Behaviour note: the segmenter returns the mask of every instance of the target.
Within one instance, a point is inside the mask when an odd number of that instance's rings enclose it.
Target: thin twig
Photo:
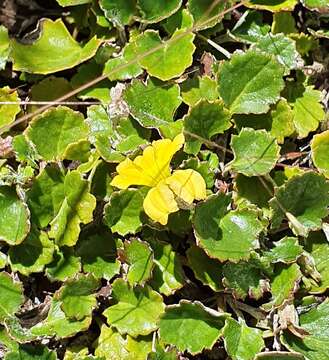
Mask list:
[[[103,104],[102,102],[92,101],[94,102],[84,101],[75,101],[77,102],[69,101],[65,101],[61,102],[57,101],[10,101],[0,101],[0,105],[35,105],[39,106],[46,105],[56,106],[57,105],[76,106],[95,105],[99,105]]]

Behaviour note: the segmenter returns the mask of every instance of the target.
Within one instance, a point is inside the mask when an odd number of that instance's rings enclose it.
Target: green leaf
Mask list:
[[[130,113],[143,127],[157,128],[164,125],[171,121],[172,123],[175,112],[181,103],[179,88],[178,84],[165,84],[155,79],[149,78],[146,84],[138,80],[133,80],[131,84],[124,92],[123,98],[128,105]]]
[[[144,54],[139,61],[140,65],[146,70],[150,76],[154,76],[164,81],[178,77],[183,74],[186,69],[193,63],[193,55],[195,48],[193,42],[195,35],[191,33],[187,33],[183,30],[177,30],[170,39],[164,42],[161,39],[158,32],[153,30],[146,30],[144,33],[136,38],[136,50],[138,54]]]
[[[314,136],[311,143],[312,159],[314,164],[318,170],[322,173],[328,178],[329,178],[329,160],[327,155],[329,151],[329,130],[328,130],[318,134],[314,135]]]
[[[1,324],[5,318],[10,316],[17,312],[24,301],[23,288],[21,283],[13,280],[9,274],[5,272],[0,272],[0,320]]]
[[[240,174],[235,177],[234,188],[236,192],[235,197],[240,207],[245,206],[247,207],[252,204],[264,210],[265,210],[269,207],[269,203],[268,203],[272,196],[273,188],[272,184],[265,180],[261,181],[259,177],[254,176],[250,177]],[[266,185],[264,187],[263,181]]]
[[[274,137],[264,130],[256,130],[249,128],[243,128],[238,135],[233,135],[231,141],[231,147],[234,154],[234,157],[233,161],[229,163],[228,167],[232,170],[247,176],[255,176],[264,175],[270,172],[274,167],[279,158],[280,147],[278,145]]]
[[[135,338],[138,335],[147,335],[158,328],[158,322],[161,315],[164,311],[165,306],[162,297],[156,292],[146,285],[143,287],[131,287],[122,279],[116,279],[112,286],[112,295],[117,302],[117,304],[111,306],[105,310],[104,314],[109,322],[122,334],[127,333]]]
[[[313,86],[309,86],[305,87],[300,84],[292,83],[288,88],[287,99],[293,110],[293,121],[296,131],[298,134],[299,138],[303,138],[307,136],[312,131],[316,130],[318,126],[320,121],[324,120],[325,114],[321,102],[321,92],[318,90],[314,90]]]
[[[230,114],[228,110],[224,108],[223,103],[220,101],[210,102],[201,100],[194,106],[190,108],[188,114],[184,116],[184,131],[186,135],[185,152],[192,154],[196,154],[200,151],[203,141],[210,140],[212,136],[224,133],[224,131],[231,127]]]
[[[197,77],[189,78],[181,84],[181,95],[184,102],[185,103],[190,106],[194,106],[194,105],[201,100],[216,101],[219,97],[217,86],[217,82],[206,75],[202,77]]]
[[[321,13],[325,13],[325,14],[329,12],[329,5],[327,0],[302,0],[303,5],[309,9],[314,11],[314,10],[319,12]]]
[[[92,1],[90,0],[56,0],[60,6],[66,7],[67,6],[75,6],[89,3]]]
[[[118,80],[124,81],[130,79],[135,78],[140,75],[143,71],[139,65],[135,60],[136,56],[136,46],[135,42],[129,42],[124,48],[121,55],[115,58],[109,59],[105,65],[103,73],[108,76],[111,81]],[[116,69],[119,68],[119,70]]]
[[[291,136],[294,132],[294,123],[293,125],[294,114],[291,108],[285,99],[281,99],[272,110],[271,113],[272,122],[270,130],[270,134],[276,138],[279,143],[283,143],[285,137]]]
[[[11,247],[8,254],[11,267],[13,271],[18,271],[22,274],[27,276],[34,272],[42,272],[45,266],[50,263],[53,259],[54,247],[54,243],[49,240],[47,233],[38,231],[34,229],[31,232],[23,243],[19,245]]]
[[[57,250],[54,255],[54,261],[46,267],[46,274],[48,278],[53,281],[56,280],[61,281],[65,281],[70,278],[74,277],[81,269],[80,259],[74,255],[72,248],[64,247],[60,249],[62,251]]]
[[[320,294],[326,291],[329,287],[329,249],[328,242],[323,232],[315,232],[310,234],[306,241],[305,250],[308,251],[314,260],[314,264],[317,270],[321,276],[319,283],[317,283],[311,278],[311,287],[308,289],[310,293],[315,294]]]
[[[248,262],[243,261],[236,264],[228,262],[224,264],[223,269],[223,277],[224,275],[223,283],[227,289],[233,289],[233,295],[236,297],[244,300],[248,296],[251,298],[258,300],[262,297],[264,292],[269,290],[269,286],[268,282],[264,278],[261,271],[252,261]]]
[[[287,11],[292,11],[297,3],[297,0],[247,0],[245,5],[252,8],[264,10],[268,10],[272,12]]]
[[[74,40],[61,19],[54,21],[45,18],[41,23],[42,30],[41,35],[36,41],[29,45],[20,43],[16,40],[12,40],[11,45],[11,56],[13,63],[13,69],[16,71],[22,71],[30,73],[47,74],[71,68],[85,61],[94,56],[101,42],[95,37],[83,46]]]
[[[177,290],[184,286],[184,274],[181,262],[178,253],[174,251],[171,245],[158,241],[158,239],[152,237],[151,239],[147,239],[150,243],[154,253],[154,262],[153,275],[151,283],[152,287],[159,292],[164,295],[168,296],[172,294]]]
[[[225,348],[229,356],[234,360],[253,360],[256,354],[264,348],[265,344],[260,330],[253,328],[247,326],[244,321],[239,322],[233,319],[227,319],[225,327],[223,332]]]
[[[8,31],[6,27],[2,25],[0,25],[0,70],[2,70],[5,68],[7,61],[9,57],[10,51],[10,43],[8,33]]]
[[[115,26],[122,28],[126,25],[128,25],[133,21],[133,17],[136,13],[136,0],[100,0],[100,6],[104,12],[107,19],[114,23]]]
[[[152,348],[152,344],[150,336],[145,337],[139,336],[137,338],[133,338],[129,336],[124,337],[119,333],[112,327],[108,327],[104,324],[101,329],[101,333],[97,341],[97,346],[95,351],[96,355],[113,360],[145,360],[148,354]]]
[[[127,279],[130,285],[142,284],[150,278],[152,272],[153,266],[153,253],[151,249],[147,243],[134,239],[129,242],[125,241],[124,246],[124,257],[125,261],[129,266],[127,275]]]
[[[307,236],[308,232],[321,229],[322,219],[328,214],[329,196],[328,192],[329,187],[324,177],[312,172],[308,172],[293,177],[275,191],[275,197],[269,202],[273,211],[272,227],[276,229],[279,227],[284,217],[288,218],[290,227],[296,235]]]
[[[32,220],[39,226],[43,228],[46,227],[55,216],[59,210],[65,197],[64,190],[64,176],[57,166],[48,166],[42,170],[38,176],[34,180],[31,188],[27,193],[27,201],[31,214]]]
[[[29,213],[28,209],[26,205],[18,196],[16,192],[13,188],[6,186],[0,186],[0,240],[4,241],[11,245],[18,245],[24,240],[30,229]]]
[[[226,105],[230,109],[232,113],[238,113],[247,114],[252,113],[256,114],[265,113],[269,110],[271,104],[276,103],[280,96],[280,93],[284,86],[282,77],[284,73],[284,68],[275,60],[271,56],[252,50],[245,53],[235,53],[230,60],[225,62],[221,68],[219,74],[219,92]]]
[[[269,33],[270,27],[269,25],[263,22],[263,16],[261,12],[253,11],[246,11],[241,18],[236,24],[230,33],[234,36],[233,37],[248,43],[256,43]]]
[[[78,320],[82,320],[87,317],[90,317],[93,309],[95,308],[97,304],[95,292],[100,286],[100,282],[92,275],[77,274],[77,276],[69,280],[60,288],[56,294],[56,300],[58,300],[62,303],[61,308],[69,319]]]
[[[215,26],[219,22],[222,20],[223,16],[221,13],[225,8],[230,6],[231,1],[219,2],[214,3],[212,0],[188,0],[188,9],[193,17],[194,19],[194,26],[196,26],[198,30],[200,30]]]
[[[267,352],[258,353],[254,360],[305,360],[304,356],[301,354],[293,352],[275,351],[271,351]]]
[[[19,104],[9,104],[7,105],[3,104],[1,105],[0,106],[0,127],[11,124],[15,119],[17,114],[20,113],[21,109]],[[7,87],[0,88],[0,102],[15,102],[19,103],[20,101],[17,91],[13,90],[6,86]],[[0,38],[1,36],[1,25],[0,27]],[[1,67],[1,62],[0,64],[0,69]]]
[[[45,160],[54,161],[63,160],[66,148],[69,145],[87,137],[87,127],[84,121],[83,115],[79,112],[76,112],[64,106],[61,106],[56,108],[52,108],[33,119],[26,131],[27,136],[35,146],[37,151]]]
[[[127,189],[122,191],[112,192],[109,202],[104,209],[104,223],[110,228],[113,233],[117,232],[119,234],[123,236],[130,234],[135,234],[139,230],[143,223],[142,222],[141,215],[143,212],[143,203],[146,191],[142,189]]]
[[[296,286],[301,278],[302,274],[298,265],[294,263],[292,264],[277,264],[271,282],[272,301],[270,303],[263,305],[263,308],[269,310],[274,307],[278,307],[286,301],[292,300],[294,296],[294,292],[296,291]]]
[[[265,253],[264,256],[269,259],[273,263],[277,262],[290,263],[295,262],[299,256],[303,253],[303,248],[298,242],[298,238],[292,237],[287,237],[287,236],[278,241],[274,243],[275,246],[270,251]]]
[[[96,199],[90,192],[90,184],[88,180],[82,179],[81,174],[77,171],[72,171],[65,176],[64,187],[65,198],[58,213],[51,223],[51,229],[49,232],[49,237],[54,239],[59,246],[72,246],[76,244],[80,231],[80,223],[85,224],[90,223],[93,219],[93,212],[96,206]]]
[[[46,319],[31,328],[31,334],[39,336],[47,336],[51,337],[54,336],[59,339],[71,336],[81,331],[87,330],[89,326],[91,321],[91,317],[85,317],[82,321],[74,320],[69,320],[61,309],[62,303],[54,298],[52,300],[51,306]]]
[[[212,290],[217,291],[223,290],[222,281],[222,264],[217,260],[209,258],[203,250],[193,244],[186,252],[189,265],[193,271],[196,278],[201,281],[204,285],[208,285]]]
[[[19,348],[15,351],[10,352],[6,354],[4,360],[55,360],[57,359],[56,352],[52,351],[51,351],[45,346],[37,344],[35,345],[29,344],[25,344],[23,345],[19,345]]]
[[[211,309],[207,308],[199,302],[192,303],[182,299],[178,305],[168,305],[165,312],[160,321],[160,337],[163,342],[176,346],[179,351],[187,351],[192,354],[200,353],[204,349],[211,349],[220,336],[225,322],[226,314],[221,314]]]
[[[267,54],[272,54],[277,60],[281,64],[285,67],[285,74],[289,74],[290,70],[295,69],[299,66],[298,65],[303,63],[299,54],[296,49],[296,45],[294,41],[283,34],[279,34],[273,35],[272,33],[268,33],[268,34],[262,37],[255,45],[256,48],[262,51]]]
[[[193,18],[192,16],[187,9],[184,8],[180,8],[180,9],[163,22],[162,21],[162,25],[167,32],[169,34],[173,34],[176,30],[181,29],[188,29],[192,27],[193,25]]]
[[[289,332],[285,332],[282,337],[285,346],[290,350],[296,351],[303,354],[307,360],[327,360],[329,347],[328,346],[329,336],[327,323],[328,325],[329,303],[327,299],[318,306],[313,308],[309,311],[300,315],[299,320],[300,326],[310,334],[302,339],[298,338],[290,333]]]
[[[220,193],[217,195],[212,195],[205,201],[196,205],[195,214],[193,220],[194,231],[198,243],[206,252],[210,257],[219,259],[221,261],[229,260],[237,263],[240,259],[249,259],[251,249],[259,248],[258,237],[263,228],[261,222],[259,221],[255,212],[247,209],[228,211],[227,208],[231,201],[231,197]]]
[[[94,234],[90,236],[82,236],[77,244],[77,248],[76,250],[77,256],[81,257],[81,261],[84,272],[90,272],[97,278],[102,278],[110,280],[120,271],[120,262],[116,259],[117,255],[116,243],[110,233],[105,232],[98,234]]]
[[[286,35],[297,32],[295,19],[293,17],[291,12],[278,12],[273,14],[272,30],[271,28],[272,32],[274,34],[282,33]]]
[[[81,162],[82,163],[88,162],[89,159],[91,154],[91,145],[89,141],[84,139],[83,139],[68,145],[63,155],[63,158],[68,160]]]
[[[176,12],[180,8],[182,4],[182,0],[170,0],[164,1],[142,0],[138,0],[138,8],[141,14],[140,21],[146,23],[156,23],[168,17]]]
[[[15,156],[18,161],[22,163],[25,163],[33,167],[36,167],[36,160],[38,159],[38,155],[32,143],[26,139],[28,138],[22,134],[15,136],[12,141],[12,145]]]

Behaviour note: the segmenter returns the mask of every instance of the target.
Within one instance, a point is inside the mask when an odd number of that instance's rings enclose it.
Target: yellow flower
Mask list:
[[[170,163],[175,153],[180,150],[185,140],[183,134],[179,134],[173,140],[165,139],[153,141],[152,144],[145,148],[142,155],[136,157],[133,161],[127,158],[116,167],[117,174],[110,184],[121,189],[125,189],[132,185],[143,185],[151,188],[145,198],[143,203],[144,211],[151,219],[160,223],[163,225],[167,224],[169,214],[179,210],[175,197],[182,199],[186,203],[190,204],[195,200],[203,200],[206,196],[206,185],[202,176],[197,172],[191,169],[183,170],[176,170],[171,175]]]

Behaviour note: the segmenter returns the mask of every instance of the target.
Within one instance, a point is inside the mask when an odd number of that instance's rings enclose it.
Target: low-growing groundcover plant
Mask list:
[[[241,3],[233,0],[80,0],[14,1],[6,0],[0,11],[0,312],[0,358],[7,360],[147,360],[201,359],[266,360],[329,360],[329,233],[328,216],[329,194],[328,66],[329,62],[329,4],[327,0],[246,0]]]

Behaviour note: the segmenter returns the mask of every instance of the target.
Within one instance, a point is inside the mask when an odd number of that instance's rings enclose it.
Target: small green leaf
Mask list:
[[[27,201],[31,214],[32,220],[39,226],[43,228],[46,227],[55,216],[59,210],[62,203],[65,197],[64,190],[64,176],[57,166],[48,166],[42,170],[38,176],[34,180],[31,188],[27,193]]]
[[[173,34],[176,30],[181,29],[188,29],[192,27],[193,25],[193,18],[192,16],[187,9],[183,8],[180,8],[180,9],[164,21],[163,20],[162,25],[167,32],[169,34]]]
[[[130,242],[125,241],[124,246],[124,255],[125,261],[129,266],[127,275],[127,279],[130,285],[142,284],[150,278],[152,272],[153,266],[153,253],[151,249],[147,243],[134,239]]]
[[[24,240],[30,229],[29,213],[28,209],[26,205],[18,196],[15,190],[7,186],[0,186],[0,240],[4,241],[11,245],[18,245]]]
[[[312,157],[314,164],[320,172],[324,174],[328,179],[329,177],[329,161],[328,157],[329,149],[329,130],[328,130],[316,135],[313,138],[311,144]]]
[[[235,197],[239,205],[248,207],[251,204],[255,205],[260,208],[264,210],[269,207],[269,203],[268,203],[272,196],[273,188],[272,184],[265,180],[261,181],[259,177],[254,176],[250,177],[240,174],[238,174],[235,179],[234,185],[235,187],[236,195]]]
[[[278,145],[275,138],[270,135],[269,133],[264,130],[256,130],[249,128],[243,128],[238,135],[233,135],[231,141],[231,147],[234,154],[234,160],[229,163],[228,167],[233,170],[246,176],[255,176],[264,175],[270,172],[274,167],[279,158],[280,147]]]
[[[230,33],[234,36],[233,37],[248,43],[256,43],[269,33],[270,27],[269,25],[263,22],[263,16],[261,12],[255,11],[249,11],[245,12],[241,19],[236,24]]]
[[[152,287],[159,292],[164,295],[168,296],[172,294],[177,290],[181,288],[184,284],[184,274],[181,262],[180,263],[179,255],[175,252],[170,244],[166,244],[161,242],[154,239],[147,239],[150,243],[154,253],[154,262],[153,277],[151,283]]]
[[[165,314],[162,317],[160,321],[160,337],[163,342],[176,346],[179,351],[187,351],[192,354],[200,353],[204,349],[211,349],[220,336],[225,322],[226,314],[221,314],[204,306],[199,302],[192,303],[182,299],[179,304],[167,306]]]
[[[11,56],[13,63],[13,69],[16,71],[22,71],[30,73],[47,74],[71,68],[85,61],[94,56],[101,42],[95,37],[83,46],[74,40],[61,19],[54,21],[45,18],[41,23],[42,31],[41,36],[36,41],[29,45],[20,43],[16,40],[12,40],[11,45]]]
[[[223,332],[225,348],[232,360],[253,360],[256,354],[264,348],[265,344],[260,330],[253,328],[247,326],[244,321],[239,322],[233,319],[227,319],[225,327]]]
[[[291,300],[294,296],[294,292],[296,291],[296,286],[299,282],[301,278],[302,274],[298,265],[294,263],[292,264],[277,264],[271,282],[272,301],[270,303],[263,305],[263,308],[268,309],[268,310],[274,307],[278,307],[283,304],[283,302]]]
[[[271,136],[272,135],[277,139],[278,143],[283,143],[285,137],[291,136],[294,132],[294,123],[293,125],[294,114],[291,108],[285,99],[281,99],[276,105],[274,109],[272,109],[271,114],[272,122],[270,132]]]
[[[51,351],[45,346],[37,344],[35,345],[27,344],[23,344],[25,345],[19,345],[19,348],[15,351],[10,352],[6,354],[4,360],[56,360],[58,359],[56,353],[57,352]]]
[[[256,48],[268,54],[272,54],[277,60],[281,64],[285,67],[285,74],[289,74],[290,70],[298,68],[298,59],[301,66],[303,63],[299,54],[296,49],[296,45],[294,41],[283,34],[278,34],[274,35],[269,33],[261,38],[255,45]]]
[[[0,320],[1,324],[5,318],[10,316],[17,312],[24,301],[23,288],[21,283],[13,280],[9,274],[5,272],[0,272]]]
[[[45,266],[50,263],[53,259],[54,247],[54,243],[48,239],[48,235],[44,232],[40,232],[34,229],[31,232],[23,243],[16,246],[11,247],[9,250],[9,260],[13,271],[18,271],[22,274],[27,276],[34,272],[42,272]]]
[[[12,141],[12,145],[15,156],[18,161],[22,163],[25,163],[33,167],[36,167],[36,160],[38,159],[38,155],[32,143],[26,139],[28,138],[22,134],[15,136]]]
[[[64,7],[69,6],[75,6],[84,4],[89,3],[93,0],[56,0],[60,6]]]
[[[198,102],[201,100],[216,101],[219,97],[217,86],[217,82],[206,75],[202,77],[197,77],[189,78],[181,84],[181,93],[184,103],[190,106],[194,106]]]
[[[77,171],[72,171],[65,176],[64,187],[65,198],[58,213],[51,223],[51,229],[49,232],[49,237],[55,239],[56,244],[60,246],[73,246],[77,242],[80,231],[80,224],[87,224],[93,220],[93,212],[96,206],[96,198],[89,192],[90,186],[89,181],[82,179],[81,174]]]
[[[311,287],[309,290],[310,293],[315,294],[320,294],[326,291],[329,287],[329,249],[328,242],[323,232],[315,232],[310,234],[306,241],[305,250],[308,251],[314,260],[314,264],[317,271],[321,274],[321,279],[318,284],[311,278]]]
[[[65,281],[70,278],[76,275],[81,269],[81,265],[79,257],[74,256],[73,249],[66,247],[62,247],[61,251],[57,250],[54,255],[54,261],[48,265],[46,269],[46,274],[48,278],[53,281],[56,280],[61,281]]]
[[[231,201],[231,197],[220,193],[217,195],[212,195],[205,201],[196,205],[195,214],[193,220],[194,231],[198,243],[206,252],[211,257],[216,258],[222,261],[231,260],[229,261],[237,262],[242,259],[249,259],[251,249],[259,248],[258,237],[263,228],[254,211],[246,209],[230,211],[228,212],[227,208]]]
[[[12,40],[11,45],[11,56],[13,63],[13,69],[16,71],[24,71],[29,73],[42,74],[47,74],[71,68],[94,56],[101,42],[95,37],[91,39],[88,43],[82,46],[74,40],[61,19],[54,21],[47,19],[41,21],[42,31],[40,38],[30,45],[22,44],[16,40]],[[48,55],[45,58],[44,54]]]
[[[327,298],[326,300],[316,307],[314,307],[308,312],[300,314],[299,319],[300,326],[310,334],[302,339],[301,339],[286,331],[281,338],[285,346],[290,350],[296,351],[304,355],[306,360],[326,360],[328,356],[328,340],[329,342],[328,326],[329,302]]]
[[[297,32],[295,19],[294,18],[291,12],[276,12],[278,13],[274,13],[273,18],[272,27],[271,29],[273,34],[275,34],[282,33],[286,35]]]
[[[63,158],[68,160],[81,162],[82,163],[88,162],[89,159],[91,154],[91,145],[89,141],[84,139],[82,139],[74,143],[69,144],[65,150],[64,155],[63,153]]]
[[[264,10],[268,10],[272,12],[287,11],[292,11],[297,3],[298,0],[247,0],[245,4],[247,6],[252,8]]]
[[[62,303],[59,301],[53,298],[49,312],[46,319],[31,328],[31,334],[39,336],[47,336],[51,337],[54,336],[59,339],[71,336],[81,331],[88,329],[91,321],[91,317],[86,317],[80,321],[69,320],[61,309]]]
[[[100,0],[100,7],[104,12],[107,19],[114,23],[115,26],[122,28],[126,25],[128,25],[133,21],[133,17],[136,13],[136,0]]]
[[[146,30],[144,33],[136,38],[136,49],[137,53],[144,54],[139,61],[140,65],[152,76],[156,77],[164,81],[178,77],[183,74],[186,69],[193,63],[193,55],[195,48],[193,42],[195,35],[191,33],[187,33],[183,30],[177,30],[170,39],[164,42],[161,39],[158,32],[153,30]]]
[[[325,14],[329,12],[329,5],[327,0],[302,0],[302,2],[304,5],[306,7],[311,10],[320,12],[321,13],[325,13]]]
[[[21,109],[19,104],[10,104],[6,105],[1,103],[0,108],[0,127],[11,124],[15,119],[17,114],[20,113]],[[0,88],[0,102],[15,102],[19,103],[20,102],[20,98],[18,96],[17,91],[13,90],[8,87],[2,87],[4,88]],[[1,25],[0,27],[0,37],[1,35]],[[0,62],[0,66],[1,68],[1,64]]]
[[[193,271],[196,278],[201,281],[204,285],[208,285],[212,289],[215,291],[223,290],[222,281],[222,264],[217,260],[208,257],[206,253],[201,249],[193,244],[186,252],[189,265]]]
[[[123,236],[130,234],[135,234],[139,230],[142,225],[141,215],[143,212],[143,203],[146,192],[142,189],[126,189],[121,191],[113,192],[110,197],[109,202],[104,209],[104,223],[110,228],[113,233],[117,232],[119,234]]]
[[[168,17],[176,12],[180,8],[182,4],[182,0],[168,0],[164,1],[144,0],[138,0],[138,8],[141,14],[140,21],[146,23],[156,23]]]
[[[272,263],[276,262],[291,263],[296,261],[299,256],[303,253],[303,248],[298,242],[298,238],[292,237],[284,237],[279,241],[274,243],[275,246],[270,251],[265,253],[264,256],[269,259]]]
[[[293,110],[293,121],[296,131],[298,134],[299,138],[303,138],[307,136],[312,131],[316,130],[318,126],[320,121],[324,120],[325,114],[323,107],[321,103],[321,92],[318,90],[314,90],[313,86],[309,86],[305,87],[301,84],[291,83],[287,89],[288,93],[287,95],[287,99]]]
[[[10,51],[10,42],[8,34],[8,31],[6,27],[2,25],[0,25],[0,70],[2,70],[5,68],[7,61],[9,57]]]
[[[271,104],[276,103],[280,96],[280,93],[284,86],[284,82],[282,78],[285,69],[271,56],[252,50],[245,53],[235,53],[230,60],[225,62],[221,68],[219,74],[219,92],[226,105],[230,109],[232,113],[243,114],[247,114],[252,113],[256,114],[265,113],[269,110]]]
[[[84,272],[90,272],[97,278],[102,278],[110,280],[120,271],[120,262],[116,259],[117,253],[116,245],[115,241],[110,233],[105,232],[98,234],[94,234],[90,236],[81,236],[77,244],[77,248],[76,250],[77,256],[81,257],[81,261]]]
[[[152,290],[149,286],[132,288],[122,279],[116,279],[112,286],[112,294],[117,303],[117,304],[110,306],[104,313],[108,321],[122,334],[128,333],[130,335],[135,337],[138,335],[146,335],[157,329],[159,319],[165,308],[162,298],[158,293]]]
[[[129,42],[124,48],[121,55],[118,57],[109,59],[105,65],[103,73],[106,74],[111,81],[118,80],[124,81],[130,79],[135,78],[140,75],[143,71],[139,65],[134,59],[136,58],[136,46],[135,42]],[[116,69],[119,68],[119,70]]]
[[[95,292],[100,286],[100,282],[92,275],[78,274],[76,277],[69,280],[60,288],[56,294],[56,299],[62,303],[61,308],[69,319],[78,320],[82,320],[86,317],[90,317],[93,309],[95,308],[97,304]]]
[[[224,131],[231,127],[230,114],[228,110],[224,108],[223,103],[220,101],[210,102],[201,100],[194,106],[190,108],[188,114],[184,116],[184,130],[186,135],[185,152],[196,155],[200,151],[203,141],[210,140],[212,136],[224,133]]]
[[[275,191],[275,197],[269,202],[273,211],[272,227],[276,229],[279,227],[284,217],[288,218],[290,227],[296,235],[307,236],[308,232],[321,229],[322,219],[328,214],[329,196],[328,192],[329,186],[323,176],[312,172],[308,172],[293,177]]]
[[[62,106],[56,108],[52,108],[33,119],[26,131],[27,136],[35,146],[37,151],[45,160],[54,161],[63,160],[66,148],[69,145],[87,137],[87,127],[84,121],[83,115],[79,112],[74,111],[69,108]]]
[[[215,3],[211,0],[188,0],[188,9],[193,17],[194,19],[194,26],[197,26],[197,29],[200,30],[215,26],[219,22],[222,20],[223,16],[221,14],[223,10],[231,5],[231,1],[228,0],[224,2],[217,2]]]
[[[149,78],[146,84],[138,80],[133,80],[130,86],[124,92],[123,98],[128,105],[131,114],[143,127],[157,128],[173,121],[175,112],[181,103],[181,100],[179,94],[179,86],[176,84],[165,84],[155,79]]]
[[[244,300],[248,296],[257,300],[261,298],[264,292],[269,290],[269,286],[267,281],[262,274],[260,269],[251,261],[247,262],[242,261],[236,264],[228,262],[224,264],[223,269],[223,275],[224,277],[223,282],[227,289],[233,289],[233,295],[236,297]]]

